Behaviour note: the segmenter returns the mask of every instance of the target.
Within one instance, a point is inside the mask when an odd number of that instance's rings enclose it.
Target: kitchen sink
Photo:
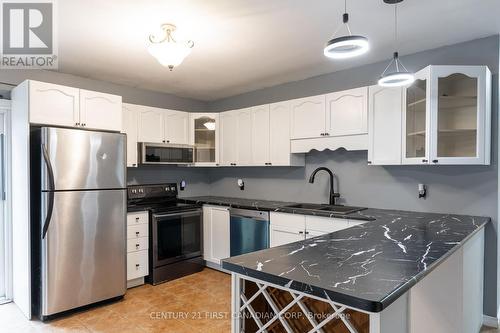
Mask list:
[[[294,208],[308,210],[317,210],[326,211],[330,212],[334,214],[348,214],[352,213],[366,209],[367,208],[339,205],[317,204],[302,203],[298,204],[294,204],[285,207],[290,208]]]

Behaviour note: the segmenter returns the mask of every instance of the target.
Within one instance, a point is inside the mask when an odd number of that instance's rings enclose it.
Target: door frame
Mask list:
[[[0,298],[0,304],[11,302],[13,298],[12,271],[13,271],[12,244],[12,229],[11,206],[11,170],[11,130],[11,101],[9,100],[0,99],[0,114],[4,115],[4,145],[5,149],[4,153],[5,191],[6,194],[4,204],[4,229],[5,241],[4,245],[5,261],[4,269],[5,275],[5,297]]]

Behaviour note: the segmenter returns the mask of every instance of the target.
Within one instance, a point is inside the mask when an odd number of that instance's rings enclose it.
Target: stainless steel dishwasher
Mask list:
[[[264,249],[269,248],[269,212],[264,211],[241,209],[236,209],[230,208],[230,255],[235,256]]]

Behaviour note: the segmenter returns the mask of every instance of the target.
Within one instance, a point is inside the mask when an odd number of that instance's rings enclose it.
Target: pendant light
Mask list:
[[[336,59],[343,59],[355,57],[366,53],[369,49],[369,43],[367,38],[359,35],[352,35],[348,22],[349,20],[349,15],[347,12],[347,0],[345,0],[344,5],[343,23],[338,27],[334,34],[332,39],[327,42],[324,48],[324,55],[329,58]],[[335,37],[339,31],[345,25],[348,35],[339,37]]]
[[[149,45],[148,49],[149,53],[157,59],[160,64],[167,67],[172,71],[174,67],[180,65],[185,58],[189,55],[194,45],[194,41],[179,41],[174,38],[174,33],[177,27],[173,24],[167,23],[161,26],[162,34],[161,36],[151,35],[149,37]]]
[[[413,73],[409,72],[399,59],[399,55],[397,51],[393,53],[393,58],[383,72],[380,77],[378,81],[378,85],[384,87],[397,87],[410,85],[414,82],[415,78]],[[385,3],[394,5],[395,29],[395,45],[397,49],[398,43],[398,27],[397,4],[404,0],[384,0]],[[388,72],[389,68],[393,65],[395,71]]]

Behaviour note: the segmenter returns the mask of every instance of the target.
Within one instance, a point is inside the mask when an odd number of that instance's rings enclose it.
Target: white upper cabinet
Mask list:
[[[368,118],[368,87],[362,87],[339,92],[336,92],[326,95],[326,136],[338,136],[348,135],[367,134]]]
[[[122,97],[120,96],[42,82],[29,80],[26,84],[19,87],[28,87],[26,95],[29,100],[29,105],[30,123],[36,124],[57,126],[74,127],[82,127],[92,129],[114,131],[122,131]]]
[[[271,161],[270,152],[270,136],[271,132],[270,127],[270,105],[263,105],[252,108],[252,122],[251,120],[252,128],[252,163],[256,165],[270,165]],[[274,124],[280,127],[287,126],[284,124]],[[288,136],[288,146],[290,139],[288,134]],[[279,128],[272,128],[276,130],[279,131]]]
[[[220,152],[220,164],[224,166],[229,166],[236,165],[237,157],[237,131],[238,121],[236,112],[232,111],[228,111],[220,113],[221,129]]]
[[[29,88],[29,115],[30,123],[47,125],[66,126],[71,127],[76,126],[80,123],[79,102],[80,95],[78,88],[68,87],[65,86],[30,80],[28,84]]]
[[[103,93],[80,89],[80,96],[79,100],[80,104],[80,122],[82,126],[93,129],[97,129],[119,131],[122,129],[122,97],[120,96]]]
[[[389,88],[377,86],[371,86],[369,89],[369,131],[368,164],[375,165],[397,165],[401,164],[402,141],[401,134],[403,107],[403,97],[404,89],[400,87],[394,88]]]
[[[236,165],[247,166],[252,164],[252,108],[247,108],[235,111],[237,116],[237,133],[236,137],[237,149],[237,156]]]
[[[490,164],[491,120],[491,73],[486,67],[476,66],[431,66],[431,122],[430,151],[431,157],[429,163],[434,164]]]
[[[220,117],[218,113],[191,113],[189,117],[190,123],[189,127],[190,137],[189,143],[195,147],[195,166],[214,166],[219,164],[219,127],[220,129],[219,121]]]
[[[137,167],[138,163],[138,118],[138,109],[141,107],[137,105],[123,103],[123,117],[123,127],[122,132],[126,134],[127,138],[127,167]]]
[[[189,113],[180,111],[165,110],[164,117],[165,139],[166,143],[185,144],[189,144]]]
[[[291,129],[291,138],[296,139],[317,138],[323,136],[325,132],[325,114],[326,110],[325,105],[325,95],[318,95],[320,96],[315,96],[292,100],[291,105],[292,120]]]
[[[403,164],[456,164],[460,165],[471,164],[490,164],[491,134],[491,72],[485,66],[430,66],[417,73],[417,81],[406,89],[406,108],[403,114]]]
[[[145,142],[160,143],[164,142],[165,124],[163,116],[164,114],[164,110],[158,108],[150,107],[143,106],[139,111],[138,118],[138,142]]]
[[[304,154],[291,154],[291,145],[290,141],[291,137],[291,105],[290,101],[272,103],[269,107],[269,121],[270,135],[269,139],[270,145],[270,164],[274,166],[303,166],[305,163]]]

